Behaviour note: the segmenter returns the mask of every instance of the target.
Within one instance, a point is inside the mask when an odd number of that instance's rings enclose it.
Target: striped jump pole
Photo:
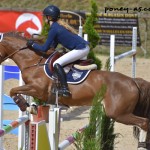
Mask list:
[[[18,118],[17,120],[13,121],[9,124],[1,129],[0,130],[0,137],[1,137],[6,134],[8,133],[19,126],[27,122],[28,120],[29,122],[29,116],[28,115],[24,115],[24,116]]]
[[[83,132],[85,128],[87,128],[88,125],[85,126],[81,128],[70,136],[60,143],[58,147],[58,150],[63,150],[73,143],[74,143],[75,140],[78,134]]]

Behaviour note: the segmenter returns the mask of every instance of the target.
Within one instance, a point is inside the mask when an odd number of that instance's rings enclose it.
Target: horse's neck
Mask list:
[[[28,49],[24,49],[19,51],[17,50],[24,48],[22,47],[26,47],[26,41],[25,39],[9,36],[11,37],[7,36],[9,37],[5,37],[4,42],[7,44],[6,47],[8,46],[10,48],[6,49],[8,50],[8,55],[10,55],[14,53],[15,53],[11,58],[17,65],[20,69],[20,70],[24,70],[23,69],[28,67],[33,66],[33,65],[38,63],[41,57],[41,56],[36,53],[33,51]],[[16,54],[15,52],[16,50]]]
[[[41,56],[36,55],[34,52],[30,51],[23,50],[25,51],[22,51],[16,54],[12,57],[12,59],[17,65],[20,69],[21,70],[23,70],[28,67],[33,66],[33,65],[38,63],[41,57]]]

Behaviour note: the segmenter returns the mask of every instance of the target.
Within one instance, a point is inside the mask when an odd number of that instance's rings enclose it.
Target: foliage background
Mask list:
[[[142,46],[137,48],[139,49],[138,50],[137,55],[140,56],[150,57],[150,9],[149,0],[132,0],[132,2],[129,0],[106,0],[108,1],[102,0],[95,0],[98,6],[98,11],[104,13],[105,11],[105,7],[118,8],[122,8],[120,7],[127,8],[138,8],[142,7],[142,9],[146,7],[147,11],[141,11],[139,12],[130,10],[129,13],[138,13],[139,19],[139,23],[140,31]],[[57,5],[62,10],[74,10],[72,11],[78,10],[83,11],[90,12],[91,7],[90,4],[90,0],[43,0],[12,0],[1,0],[0,7],[0,9],[22,10],[23,9],[36,10],[40,10],[42,11],[47,5],[52,4]],[[109,47],[101,46],[97,46],[95,49],[95,51],[101,54],[109,54]],[[131,48],[129,47],[116,47],[116,53],[118,54],[122,52],[123,51],[131,50]],[[126,11],[115,11],[115,13],[126,13]]]

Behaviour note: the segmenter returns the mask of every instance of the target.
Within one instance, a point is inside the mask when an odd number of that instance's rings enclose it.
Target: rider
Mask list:
[[[43,45],[40,45],[36,43],[32,40],[28,40],[27,45],[30,49],[32,49],[36,51],[41,51],[45,52],[49,50],[52,45],[56,48],[57,45],[60,44],[69,50],[71,50],[70,51],[56,60],[53,64],[54,70],[56,73],[60,81],[61,85],[62,88],[58,91],[58,93],[65,97],[69,97],[71,94],[68,88],[68,86],[65,72],[64,71],[63,66],[70,63],[83,58],[87,56],[89,52],[89,47],[88,45],[89,43],[79,36],[77,34],[75,30],[70,26],[66,23],[60,19],[60,9],[57,7],[53,5],[49,5],[43,10],[43,14],[46,18],[47,23],[50,25],[50,29],[48,35],[48,37],[46,41]]]

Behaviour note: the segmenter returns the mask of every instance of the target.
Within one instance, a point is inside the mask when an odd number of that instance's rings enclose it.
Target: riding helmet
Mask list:
[[[46,7],[43,11],[43,15],[46,16],[51,16],[53,21],[57,21],[58,19],[59,17],[60,19],[60,9],[57,7],[53,5],[50,5]]]

